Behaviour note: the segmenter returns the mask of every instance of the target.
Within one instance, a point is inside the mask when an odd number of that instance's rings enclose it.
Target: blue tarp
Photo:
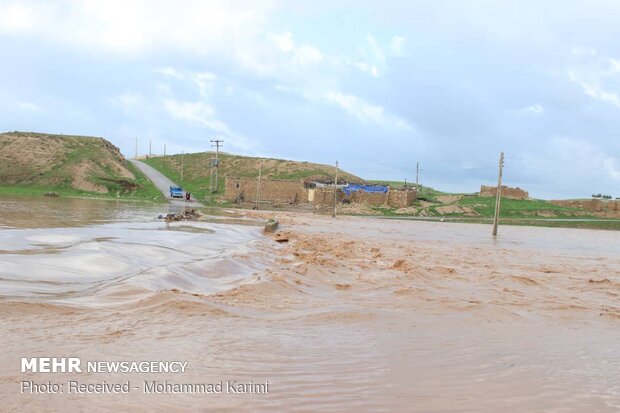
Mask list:
[[[379,185],[366,185],[354,184],[350,184],[342,188],[346,195],[349,195],[356,191],[360,191],[372,193],[388,193],[388,187]]]

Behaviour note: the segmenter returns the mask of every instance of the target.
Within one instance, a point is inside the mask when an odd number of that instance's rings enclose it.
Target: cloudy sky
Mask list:
[[[210,149],[210,138],[222,138],[227,152],[330,163],[339,160],[343,168],[368,179],[415,179],[415,162],[421,162],[420,182],[443,190],[473,192],[496,181],[498,152],[505,151],[505,184],[526,188],[536,198],[582,197],[597,192],[620,195],[620,0],[546,0],[311,1],[77,1],[0,1],[0,129],[103,136],[133,157],[135,137],[143,154],[152,140],[153,152],[195,152]]]

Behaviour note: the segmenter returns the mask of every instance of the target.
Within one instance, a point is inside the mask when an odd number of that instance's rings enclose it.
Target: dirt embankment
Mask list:
[[[9,186],[16,185],[21,186],[62,187],[97,193],[107,193],[111,190],[117,188],[121,191],[131,191],[137,188],[136,178],[128,166],[119,149],[103,138],[57,135],[27,132],[10,132],[0,134],[0,185]]]
[[[591,213],[594,215],[607,218],[620,218],[620,200],[583,199],[577,199],[573,200],[555,200],[550,202],[556,205],[565,207],[578,208]]]

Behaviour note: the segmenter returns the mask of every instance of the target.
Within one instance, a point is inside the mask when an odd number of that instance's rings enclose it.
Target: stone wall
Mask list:
[[[412,205],[415,199],[415,191],[411,190],[394,190],[390,189],[388,193],[388,198],[387,203],[390,207],[399,208],[403,208]]]
[[[280,180],[270,179],[261,179],[260,188],[260,202],[280,204],[296,204],[308,202],[308,192],[304,187],[303,181]],[[256,202],[256,198],[258,179],[254,178],[225,177],[225,187],[224,198],[229,201],[238,203],[249,202]]]
[[[333,207],[333,203],[334,197],[333,188],[325,187],[315,188],[313,204],[316,207]],[[342,202],[345,196],[342,190],[338,190],[337,195],[337,201],[338,203]]]
[[[386,204],[388,196],[387,193],[376,193],[361,191],[355,191],[345,199],[348,199],[353,203],[363,204],[371,206],[383,206]]]
[[[505,186],[502,186],[501,193],[503,197],[511,199],[529,199],[529,193],[526,191],[517,187],[518,188],[513,188]],[[481,185],[480,196],[490,196],[495,197],[497,193],[497,186],[489,186]]]
[[[349,195],[345,195],[343,191],[338,190],[338,203],[347,200],[352,203],[369,205],[370,206],[388,206],[396,208],[400,208],[410,206],[413,202],[415,198],[415,191],[395,190],[391,189],[386,193],[374,193],[362,191],[358,191],[354,192]],[[316,206],[333,206],[333,188],[317,188],[315,191],[313,204]]]

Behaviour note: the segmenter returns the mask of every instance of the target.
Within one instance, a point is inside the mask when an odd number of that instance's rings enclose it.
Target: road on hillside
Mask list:
[[[168,200],[174,204],[196,207],[204,206],[192,198],[189,203],[182,199],[170,197],[170,186],[179,186],[164,175],[149,165],[134,159],[128,160],[149,178],[155,186]]]

